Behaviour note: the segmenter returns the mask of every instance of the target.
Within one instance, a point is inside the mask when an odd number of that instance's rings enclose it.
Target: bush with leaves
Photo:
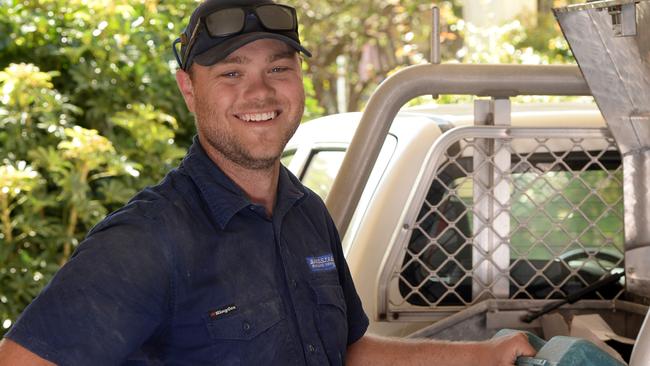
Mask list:
[[[137,191],[160,180],[167,171],[178,164],[194,134],[193,122],[176,87],[173,75],[175,64],[170,46],[173,39],[181,32],[182,20],[196,4],[191,0],[178,0],[171,3],[145,0],[137,2],[123,0],[107,1],[57,0],[22,1],[0,0],[0,183],[0,334],[5,331],[66,260],[91,227],[108,213],[122,205]]]
[[[70,104],[53,86],[52,77],[56,74],[43,72],[31,64],[12,64],[0,73],[1,99],[3,103],[0,113],[0,217],[1,224],[0,239],[0,312],[3,328],[8,328],[22,310],[67,259],[86,231],[106,214],[112,204],[124,203],[109,199],[105,192],[111,181],[135,176],[138,172],[127,156],[118,153],[113,143],[96,130],[75,125],[75,116],[80,114],[79,109]],[[132,189],[125,189],[123,193],[134,193]]]

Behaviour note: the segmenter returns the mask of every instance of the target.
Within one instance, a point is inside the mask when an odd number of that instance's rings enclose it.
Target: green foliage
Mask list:
[[[316,94],[314,88],[313,79],[305,77],[304,79],[304,84],[306,97],[305,104],[305,111],[302,120],[307,121],[312,119],[324,115],[325,109],[321,106],[316,98]]]
[[[429,46],[428,35],[431,30],[430,1],[424,0],[351,0],[313,1],[289,1],[300,10],[302,28],[300,29],[305,45],[314,55],[307,63],[307,71],[313,83],[314,96],[326,114],[340,112],[337,100],[337,96],[341,87],[339,75],[343,75],[343,80],[347,104],[344,108],[348,111],[359,110],[374,89],[386,76],[390,71],[401,65],[413,64],[422,61],[422,54],[426,54]],[[452,9],[451,1],[441,1],[440,3]]]
[[[89,229],[109,212],[122,205],[138,190],[155,183],[172,167],[178,164],[194,133],[193,119],[187,111],[174,79],[175,63],[170,47],[172,41],[181,31],[182,21],[196,4],[193,0],[177,0],[172,4],[155,1],[109,1],[55,0],[23,1],[3,0],[0,10],[0,178],[0,324],[6,329],[67,258]]]
[[[127,165],[128,170],[141,181],[149,185],[155,183],[156,177],[161,177],[178,163],[179,159],[184,155],[186,150],[176,145],[175,132],[178,128],[177,120],[172,116],[158,110],[154,106],[146,104],[135,104],[128,106],[127,110],[116,113],[110,120],[117,127],[114,131],[116,143],[123,152],[138,164],[133,166]]]
[[[548,11],[531,14],[522,14],[518,19],[502,24],[497,24],[487,27],[477,27],[461,19],[452,16],[447,22],[448,28],[454,32],[454,37],[460,37],[463,41],[462,47],[455,49],[455,54],[447,54],[451,61],[464,63],[521,64],[574,64],[575,60],[551,12],[549,7]],[[568,101],[593,103],[593,97],[531,96],[519,96],[511,99],[515,102],[551,102]],[[471,103],[475,97],[462,95],[441,95],[435,101],[440,104]],[[432,102],[430,97],[420,97],[409,102],[410,106]],[[566,5],[558,2],[555,6],[562,6]]]
[[[53,74],[42,72],[37,67],[27,64],[10,64],[0,75],[2,110],[0,117],[0,150],[3,159],[0,168],[0,262],[4,264],[0,269],[0,314],[4,327],[9,326],[23,308],[40,290],[58,268],[69,256],[74,247],[88,230],[108,212],[107,201],[102,198],[103,190],[111,185],[97,183],[119,179],[137,171],[131,168],[128,157],[118,154],[112,142],[97,131],[72,124],[76,115],[81,115],[80,110],[67,102],[65,97],[55,89],[51,81]]]
[[[181,19],[190,12],[194,2],[190,0],[179,0],[169,4],[151,0],[134,2],[123,0],[111,1],[51,0],[27,1],[9,1],[9,5],[0,9],[0,33],[4,39],[0,42],[0,68],[16,60],[34,64],[46,70],[57,70],[59,76],[52,80],[55,88],[61,93],[69,97],[71,103],[83,111],[79,124],[87,128],[92,128],[110,136],[112,125],[106,121],[114,112],[126,109],[127,105],[136,102],[155,105],[165,112],[181,117],[181,125],[178,132],[188,141],[193,132],[192,121],[178,93],[172,73],[176,67],[170,47],[172,41],[181,31]]]

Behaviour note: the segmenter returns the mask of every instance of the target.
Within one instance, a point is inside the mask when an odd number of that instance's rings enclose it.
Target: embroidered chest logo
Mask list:
[[[337,269],[336,268],[335,262],[332,254],[327,254],[322,256],[312,257],[306,257],[307,263],[311,272],[315,272],[330,271]]]
[[[218,309],[210,310],[208,314],[211,319],[215,320],[219,318],[224,315],[228,314],[237,310],[237,306],[233,304],[223,307]]]

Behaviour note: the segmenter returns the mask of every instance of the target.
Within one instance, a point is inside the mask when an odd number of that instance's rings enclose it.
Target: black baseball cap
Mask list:
[[[311,58],[311,53],[300,44],[297,21],[293,8],[289,7],[293,12],[295,26],[291,29],[276,30],[266,26],[258,17],[257,13],[249,10],[261,5],[276,4],[270,0],[205,0],[197,7],[192,14],[188,25],[178,39],[172,44],[178,63],[183,70],[187,71],[194,62],[203,66],[210,66],[226,58],[230,53],[247,44],[260,39],[275,39],[285,42],[297,51]],[[246,10],[243,28],[234,34],[223,36],[212,36],[205,21],[201,20],[220,9],[239,8]],[[176,46],[177,42],[181,42],[181,51],[179,56]]]

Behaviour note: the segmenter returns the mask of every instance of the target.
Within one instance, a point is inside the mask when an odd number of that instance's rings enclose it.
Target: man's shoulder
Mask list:
[[[124,206],[111,213],[91,229],[88,236],[106,229],[119,226],[126,227],[130,226],[137,227],[139,231],[146,231],[147,229],[160,230],[163,225],[171,220],[177,224],[184,219],[189,221],[192,216],[198,213],[196,208],[198,194],[190,179],[179,171],[173,170],[157,185],[145,188],[132,197]]]
[[[310,212],[320,215],[325,215],[329,217],[329,212],[324,201],[322,197],[321,197],[307,186],[303,186],[304,188],[305,195],[300,205],[302,206]]]
[[[286,175],[288,181],[296,190],[301,192],[302,196],[300,200],[300,206],[306,206],[312,209],[316,209],[319,211],[327,211],[324,201],[320,196],[307,186],[302,183],[290,170],[283,166],[282,165],[280,173],[282,175]]]
[[[312,225],[326,231],[332,237],[336,237],[338,242],[338,233],[332,218],[322,198],[312,190],[305,186],[304,191],[305,195],[301,200],[294,208],[294,214],[301,220],[306,220],[310,221]]]

